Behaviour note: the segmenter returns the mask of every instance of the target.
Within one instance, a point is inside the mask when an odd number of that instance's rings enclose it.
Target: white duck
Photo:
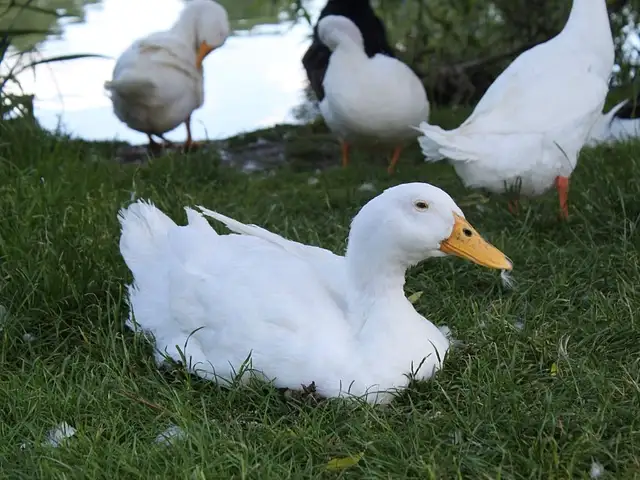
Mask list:
[[[218,218],[244,234],[218,235],[199,212],[187,208],[188,226],[178,226],[152,204],[138,201],[119,213],[122,230],[120,250],[135,279],[128,293],[133,316],[142,329],[155,337],[156,359],[161,364],[164,354],[179,362],[183,353],[191,372],[209,380],[233,380],[251,355],[250,370],[260,378],[274,381],[275,386],[295,389],[314,381],[319,394],[326,397],[354,395],[373,403],[390,401],[392,390],[406,388],[412,368],[418,379],[428,379],[440,367],[450,345],[444,333],[416,312],[404,294],[405,270],[427,258],[453,254],[491,268],[512,269],[511,262],[472,228],[449,195],[429,184],[415,183],[392,187],[367,203],[353,219],[346,255],[342,257],[323,249],[290,241],[256,226],[246,225],[200,207],[206,215]]]
[[[568,216],[567,201],[570,175],[576,167],[578,155],[602,110],[608,90],[608,80],[612,71],[614,59],[614,48],[605,0],[574,0],[569,18],[562,32],[548,41],[534,47],[517,57],[489,88],[467,120],[454,130],[446,131],[439,127],[423,123],[418,128],[425,136],[418,138],[427,162],[450,158],[459,177],[468,187],[485,189],[498,193],[520,187],[520,195],[533,196],[541,194],[555,184],[559,193],[561,211],[564,217]],[[517,195],[515,201],[510,201],[511,211],[517,210]]]
[[[633,100],[629,99],[620,102],[605,114],[601,114],[600,117],[592,129],[587,143],[591,146],[595,146],[601,144],[611,144],[632,139],[640,138],[640,107],[638,107],[639,97]]]
[[[319,104],[320,111],[329,128],[339,137],[342,147],[342,166],[348,165],[350,143],[354,142],[375,140],[395,146],[389,169],[390,174],[394,169],[406,140],[414,138],[418,135],[412,127],[429,118],[429,105],[423,83],[408,66],[395,58],[379,53],[370,58],[366,53],[362,34],[354,22],[344,16],[328,15],[320,20],[317,25],[318,37],[332,52],[323,82],[325,96]]]
[[[230,33],[226,10],[213,0],[192,0],[186,4],[177,21],[170,30],[154,33],[133,43],[118,59],[113,72],[113,80],[105,82],[105,89],[110,92],[115,115],[131,128],[147,134],[150,148],[158,147],[151,135],[155,135],[165,140],[163,134],[185,122],[187,132],[186,149],[192,145],[190,122],[192,112],[203,105],[204,97],[202,62],[209,53],[223,44]]]

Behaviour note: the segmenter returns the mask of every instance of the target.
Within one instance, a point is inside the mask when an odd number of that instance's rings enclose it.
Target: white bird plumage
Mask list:
[[[319,394],[324,396],[365,395],[368,402],[389,402],[395,389],[406,387],[411,369],[418,370],[416,378],[427,379],[440,367],[450,343],[437,327],[417,313],[404,294],[405,270],[425,258],[455,254],[491,268],[511,269],[510,261],[474,231],[449,195],[432,185],[416,183],[392,187],[367,203],[353,219],[346,255],[341,257],[327,250],[287,240],[260,227],[244,224],[201,207],[204,214],[217,219],[239,234],[218,235],[201,214],[187,207],[188,225],[179,226],[149,202],[138,201],[119,213],[122,231],[119,249],[135,280],[129,288],[129,300],[135,322],[155,339],[157,361],[162,363],[165,354],[179,362],[184,354],[191,372],[210,380],[232,380],[250,354],[252,371],[279,387],[296,388],[314,381]]]
[[[612,71],[614,59],[614,48],[605,0],[574,0],[569,18],[563,30],[555,37],[524,52],[508,66],[489,88],[467,120],[454,130],[447,131],[437,126],[424,123],[418,127],[424,136],[418,138],[427,162],[449,158],[459,176],[467,187],[482,188],[498,193],[518,187],[523,196],[537,196],[557,183],[562,203],[568,189],[568,178],[576,167],[578,155],[602,110],[608,90],[608,81]],[[566,215],[566,201],[562,210]]]
[[[329,15],[318,21],[318,37],[332,52],[323,82],[325,96],[318,106],[327,125],[341,140],[343,147],[343,164],[347,165],[349,143],[372,140],[396,146],[389,168],[392,172],[405,141],[417,137],[417,132],[411,127],[429,119],[429,105],[423,84],[411,69],[398,59],[379,53],[370,58],[365,52],[363,36],[357,26],[348,17]]]
[[[587,145],[594,146],[602,144],[612,144],[632,139],[640,138],[640,122],[639,113],[633,111],[632,99],[628,99],[619,103],[612,108],[605,114],[601,114],[591,131]],[[633,99],[633,103],[637,105],[637,99]],[[621,112],[624,108],[625,112]]]
[[[112,80],[105,82],[105,88],[110,94],[115,115],[131,128],[147,134],[151,147],[156,146],[152,134],[162,138],[165,133],[185,122],[187,130],[186,147],[192,143],[190,126],[191,114],[203,105],[204,95],[202,61],[211,51],[223,45],[229,34],[229,25],[226,10],[214,0],[192,0],[186,4],[178,19],[171,29],[151,34],[134,42],[118,59],[114,68]]]

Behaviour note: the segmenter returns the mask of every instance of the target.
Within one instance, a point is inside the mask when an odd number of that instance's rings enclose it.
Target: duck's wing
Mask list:
[[[326,285],[307,262],[272,242],[256,236],[206,234],[207,229],[214,231],[205,219],[194,213],[186,226],[169,231],[169,250],[165,260],[168,265],[168,295],[167,312],[174,327],[167,328],[156,323],[155,330],[163,334],[163,342],[157,342],[158,348],[165,348],[175,358],[179,353],[174,346],[182,347],[191,364],[190,371],[206,378],[211,378],[213,374],[229,379],[235,376],[251,354],[251,368],[265,373],[269,379],[276,377],[276,384],[287,386],[306,382],[308,367],[305,363],[317,364],[318,355],[312,351],[316,341],[325,346],[336,335],[347,339],[351,331],[345,320],[345,312],[334,300]],[[155,322],[155,317],[147,320]]]
[[[562,63],[563,58],[552,59],[547,58],[537,66],[534,60],[530,62],[520,62],[509,69],[494,82],[472,114],[461,126],[460,130],[469,129],[476,133],[543,133],[556,129],[565,128],[572,124],[587,120],[595,120],[595,115],[601,112],[608,89],[607,82],[597,75],[585,69]]]
[[[395,52],[388,41],[385,26],[383,22],[375,13],[370,5],[366,15],[352,19],[362,33],[365,47],[365,51],[369,57],[379,54],[383,54],[390,57],[396,57]]]
[[[302,63],[304,68],[310,85],[316,97],[319,103],[324,99],[325,95],[323,84],[331,52],[325,45],[321,43],[317,37],[316,31],[314,28],[314,38],[311,45],[305,53],[302,59]]]
[[[201,206],[197,206],[203,214],[222,223],[231,231],[240,234],[260,238],[283,249],[287,252],[308,263],[313,270],[329,291],[334,299],[341,307],[346,309],[346,294],[347,284],[345,262],[344,257],[337,255],[329,250],[320,247],[308,245],[287,239],[256,225],[247,225],[224,215]]]
[[[314,339],[326,344],[334,335],[346,339],[350,331],[344,312],[334,301],[309,264],[275,244],[258,237],[246,235],[218,235],[200,213],[187,209],[188,225],[179,226],[152,204],[139,201],[119,213],[122,228],[121,251],[134,277],[134,286],[130,288],[130,304],[137,324],[155,340],[156,359],[160,364],[167,355],[177,361],[185,361],[188,370],[210,380],[214,375],[229,379],[237,374],[250,353],[254,367],[288,385],[311,380],[288,376],[305,373],[304,359],[308,359]]]

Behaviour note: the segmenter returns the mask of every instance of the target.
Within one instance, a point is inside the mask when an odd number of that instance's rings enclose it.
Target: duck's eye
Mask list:
[[[429,206],[426,202],[419,200],[414,203],[416,209],[420,211],[428,210]]]

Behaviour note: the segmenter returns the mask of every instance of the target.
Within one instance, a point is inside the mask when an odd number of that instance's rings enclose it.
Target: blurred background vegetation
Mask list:
[[[439,105],[469,104],[477,102],[499,73],[520,53],[539,43],[550,39],[562,29],[571,8],[571,0],[373,0],[393,40],[400,51],[400,57],[412,66],[424,80],[430,100]],[[607,0],[612,29],[616,42],[616,59],[620,69],[613,78],[613,85],[632,83],[637,66],[633,64],[636,53],[622,50],[628,35],[638,32],[638,0]]]
[[[101,0],[0,0],[0,119],[19,117],[33,118],[33,95],[23,91],[18,80],[20,73],[30,69],[34,75],[36,66],[42,64],[91,57],[101,57],[97,54],[78,54],[53,57],[44,57],[38,53],[38,45],[50,37],[58,37],[62,35],[65,25],[84,21],[86,5],[100,3]]]
[[[475,104],[497,76],[515,56],[534,45],[550,38],[559,32],[567,18],[571,5],[571,0],[370,0],[387,27],[388,35],[400,58],[409,64],[423,80],[431,103],[441,107]],[[43,62],[64,61],[88,56],[83,54],[59,58],[44,58],[38,55],[38,46],[47,38],[60,35],[67,23],[83,21],[87,6],[110,0],[0,0],[0,94],[3,117],[21,105],[14,93],[12,99],[4,87],[14,81],[17,73]],[[253,28],[260,25],[278,25],[302,22],[309,24],[309,37],[312,30],[312,20],[324,5],[324,1],[310,0],[219,0],[227,9],[236,34],[260,35],[261,30]],[[617,68],[612,80],[612,87],[620,87],[635,92],[635,77],[638,66],[636,46],[640,46],[637,36],[639,20],[640,0],[607,0],[616,46]],[[306,95],[308,101],[295,111],[298,119],[308,119],[316,115],[313,94],[307,88]],[[22,99],[27,105],[20,112],[34,111],[28,104],[32,99],[28,92],[23,92]]]

